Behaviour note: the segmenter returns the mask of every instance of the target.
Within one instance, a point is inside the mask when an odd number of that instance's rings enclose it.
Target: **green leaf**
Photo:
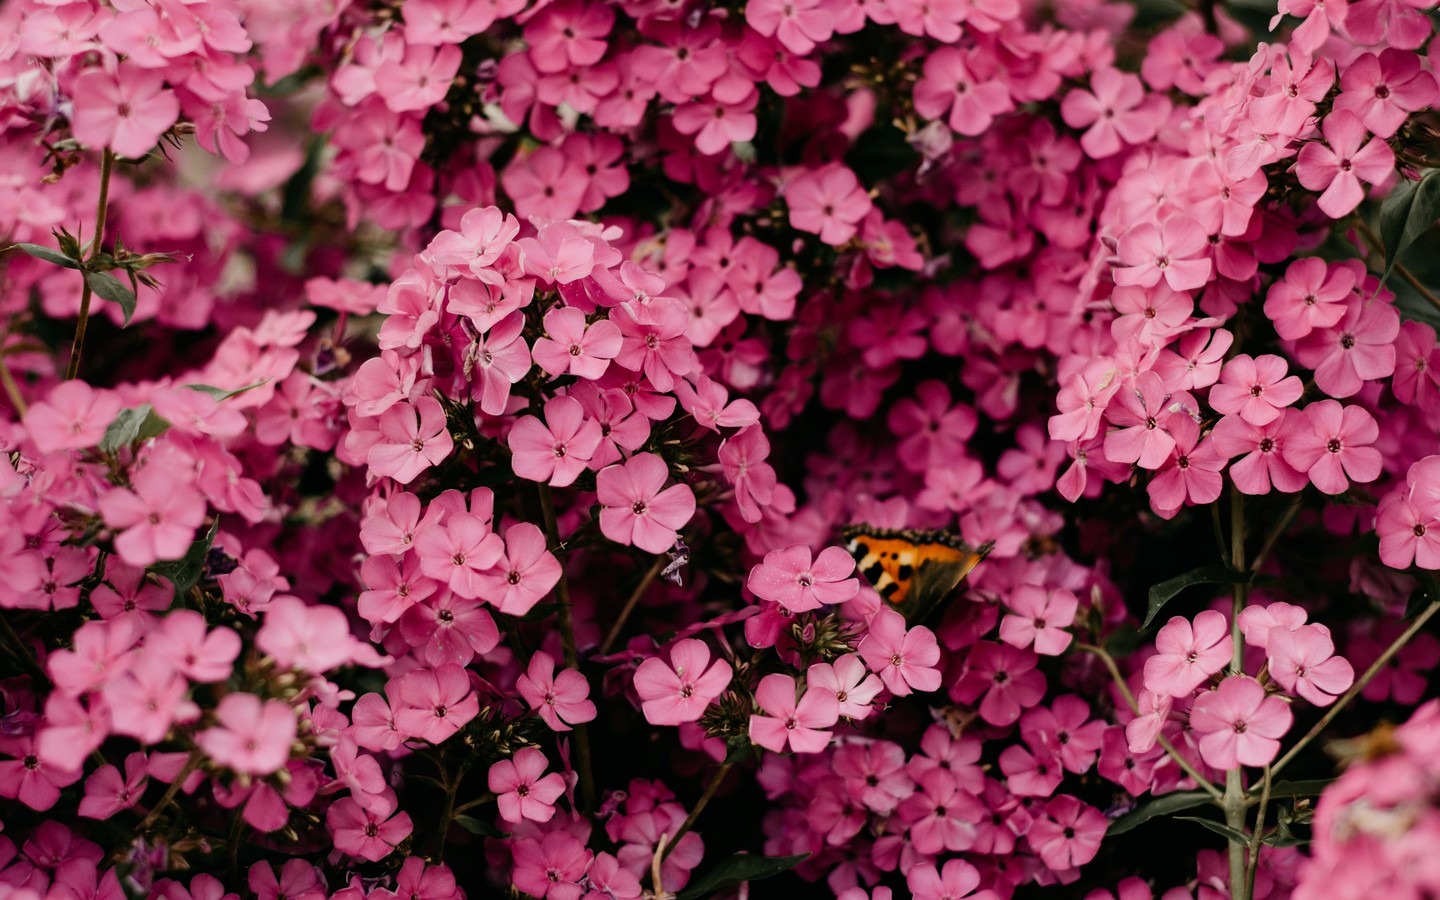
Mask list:
[[[1291,797],[1317,797],[1336,779],[1324,779],[1301,780],[1291,781],[1282,781],[1272,785],[1270,793],[1272,799]]]
[[[272,380],[268,378],[237,389],[229,390],[205,384],[191,384],[183,385],[184,388],[194,391],[207,394],[217,401],[222,401],[260,387]]]
[[[735,854],[695,879],[677,895],[677,900],[699,900],[740,884],[773,876],[789,870],[805,859],[808,854],[780,857],[767,857],[744,854]]]
[[[124,315],[124,325],[128,326],[135,310],[137,301],[135,293],[110,273],[95,271],[84,272],[84,278],[96,295],[106,300],[120,305]]]
[[[1231,584],[1242,583],[1248,580],[1250,576],[1223,565],[1212,565],[1198,568],[1150,587],[1147,615],[1141,627],[1147,629],[1161,610],[1171,599],[1190,586],[1202,584]]]
[[[453,822],[471,833],[485,837],[502,838],[508,837],[508,834],[490,824],[472,816],[462,814],[454,817]]]
[[[1383,285],[1408,247],[1435,224],[1440,210],[1440,170],[1433,169],[1426,172],[1418,182],[1404,182],[1391,191],[1383,203],[1379,215],[1378,228],[1386,256],[1386,266],[1381,281]]]
[[[1103,645],[1105,650],[1113,657],[1120,658],[1128,656],[1144,644],[1150,643],[1139,630],[1129,625],[1125,625],[1118,628],[1104,639]]]
[[[1166,794],[1151,800],[1113,821],[1106,832],[1110,835],[1125,833],[1154,818],[1172,815],[1177,812],[1203,805],[1211,800],[1210,795],[1203,791],[1182,791]]]
[[[18,243],[4,249],[19,249],[31,256],[66,268],[79,269],[79,263],[56,250],[40,245],[28,243]]]
[[[1177,816],[1178,820],[1195,822],[1231,841],[1243,844],[1248,844],[1251,836],[1245,832],[1231,827],[1223,823],[1201,817]]]
[[[747,735],[738,735],[727,740],[727,754],[722,764],[733,765],[747,761],[756,755],[755,747]]]
[[[153,571],[170,581],[174,586],[177,594],[186,593],[198,583],[203,573],[206,558],[218,530],[219,518],[218,514],[206,534],[192,542],[184,557],[178,560],[157,562],[151,567]]]
[[[170,423],[154,413],[152,408],[148,403],[138,407],[123,409],[107,428],[98,445],[102,451],[113,454],[134,443],[160,435],[170,427]]]

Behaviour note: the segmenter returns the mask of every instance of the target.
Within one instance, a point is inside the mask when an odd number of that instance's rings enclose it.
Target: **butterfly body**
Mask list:
[[[973,549],[953,532],[903,529],[882,529],[867,525],[859,524],[847,527],[842,533],[847,549],[856,560],[858,570],[871,583],[882,598],[913,622],[919,623],[951,596],[967,575],[991,549],[991,544]]]

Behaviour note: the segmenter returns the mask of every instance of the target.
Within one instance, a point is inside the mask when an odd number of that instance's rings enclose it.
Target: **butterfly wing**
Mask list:
[[[868,526],[853,526],[845,531],[848,549],[857,560],[857,567],[883,598],[913,623],[921,622],[949,597],[990,548],[972,549],[952,533],[875,529]]]

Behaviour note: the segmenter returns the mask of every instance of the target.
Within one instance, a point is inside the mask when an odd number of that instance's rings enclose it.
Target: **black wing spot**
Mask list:
[[[862,558],[869,555],[870,551],[868,545],[862,542],[857,542],[854,550],[854,554]]]
[[[882,597],[887,600],[899,590],[900,584],[897,582],[892,581],[879,591]]]
[[[914,574],[914,568],[909,565],[903,565],[899,567],[897,575],[898,577],[898,581],[902,582],[910,580]]]
[[[863,573],[872,583],[878,581],[881,576],[886,574],[883,566],[878,562],[863,570]]]

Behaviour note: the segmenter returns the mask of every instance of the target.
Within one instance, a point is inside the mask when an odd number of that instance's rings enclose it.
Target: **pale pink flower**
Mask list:
[[[1146,687],[1155,693],[1173,697],[1185,697],[1232,661],[1232,645],[1229,624],[1223,613],[1207,609],[1196,615],[1193,622],[1181,616],[1172,617],[1156,636],[1157,654],[1145,661],[1144,682]]]
[[[1194,703],[1190,713],[1190,725],[1199,736],[1199,750],[1207,765],[1224,770],[1245,766],[1263,766],[1269,764],[1279,751],[1281,737],[1289,730],[1293,718],[1288,705],[1282,698],[1268,695],[1259,682],[1245,675],[1234,675],[1224,679],[1216,690],[1204,692]]]
[[[488,775],[488,788],[496,796],[501,818],[514,825],[526,820],[544,823],[551,820],[555,812],[554,802],[565,792],[565,781],[560,773],[543,774],[548,764],[543,752],[533,747],[526,747],[517,751],[512,759],[501,759],[490,767]]]
[[[572,726],[594,720],[597,712],[594,703],[589,700],[589,684],[583,675],[573,669],[564,669],[556,676],[554,658],[542,651],[537,651],[531,658],[527,671],[517,679],[516,688],[527,703],[554,732],[570,732]]]
[[[670,651],[670,660],[668,664],[657,657],[646,658],[635,670],[634,685],[646,719],[652,725],[678,725],[698,720],[705,710],[728,686],[733,676],[732,668],[724,659],[717,659],[712,663],[709,649],[703,641],[688,638],[676,642]]]
[[[857,653],[849,653],[839,657],[831,664],[812,664],[807,671],[807,685],[812,689],[833,692],[836,698],[839,715],[854,720],[863,719],[871,713],[871,701],[883,690],[883,682],[868,670]]]
[[[294,710],[287,704],[272,700],[264,701],[251,693],[230,693],[221,700],[216,710],[218,724],[199,733],[196,738],[197,744],[215,762],[239,773],[258,776],[268,775],[281,769],[289,758],[297,733],[297,723]]]
[[[115,545],[119,557],[130,566],[145,567],[157,561],[180,559],[185,555],[196,536],[196,529],[204,522],[207,508],[204,497],[185,479],[157,462],[140,469],[131,479],[132,489],[113,487],[99,499],[98,508],[107,525],[117,530]]]
[[[532,349],[533,360],[550,375],[557,376],[572,374],[580,378],[594,380],[603,375],[612,359],[620,353],[622,336],[617,326],[607,319],[599,319],[587,327],[585,313],[576,307],[559,307],[546,313],[543,321],[546,335],[537,339]]]
[[[82,449],[95,446],[122,408],[121,400],[113,392],[97,391],[81,380],[68,380],[60,383],[49,392],[45,401],[31,405],[24,418],[25,428],[41,453],[50,453],[64,449]]]
[[[765,556],[764,561],[752,568],[746,586],[760,598],[778,603],[794,614],[845,602],[859,592],[859,580],[852,577],[856,561],[841,547],[828,547],[812,560],[810,548],[803,544],[796,544],[785,549],[772,551]]]
[[[369,448],[366,461],[374,474],[390,477],[402,484],[409,484],[423,471],[443,461],[453,449],[453,442],[447,426],[443,409],[433,397],[421,396],[413,404],[401,402],[389,407],[380,417],[378,441]]]
[[[608,466],[597,474],[597,496],[602,508],[600,514],[601,531],[608,538],[622,544],[631,544],[649,553],[661,553],[673,546],[678,534],[695,512],[695,498],[689,486],[680,484],[664,487],[669,475],[669,469],[662,458],[652,453],[640,453],[623,464]]]
[[[72,90],[74,108],[71,118],[71,131],[78,142],[93,147],[107,147],[120,157],[140,159],[147,155],[165,132],[175,125],[180,109],[176,94],[165,86],[162,73],[141,68],[129,62],[122,62],[111,72],[102,67],[88,69],[75,79]]]
[[[819,753],[828,745],[833,733],[827,730],[838,721],[838,704],[832,692],[807,689],[797,703],[797,682],[792,676],[776,673],[762,679],[755,693],[757,706],[764,714],[752,714],[749,727],[750,738],[758,745],[774,752],[781,752],[787,748],[797,753]]]
[[[907,629],[904,616],[892,609],[880,609],[870,620],[866,635],[857,647],[858,652],[870,669],[878,675],[892,694],[903,696],[915,691],[927,692],[937,690],[942,682],[938,665],[941,654],[934,633],[923,625]]]

